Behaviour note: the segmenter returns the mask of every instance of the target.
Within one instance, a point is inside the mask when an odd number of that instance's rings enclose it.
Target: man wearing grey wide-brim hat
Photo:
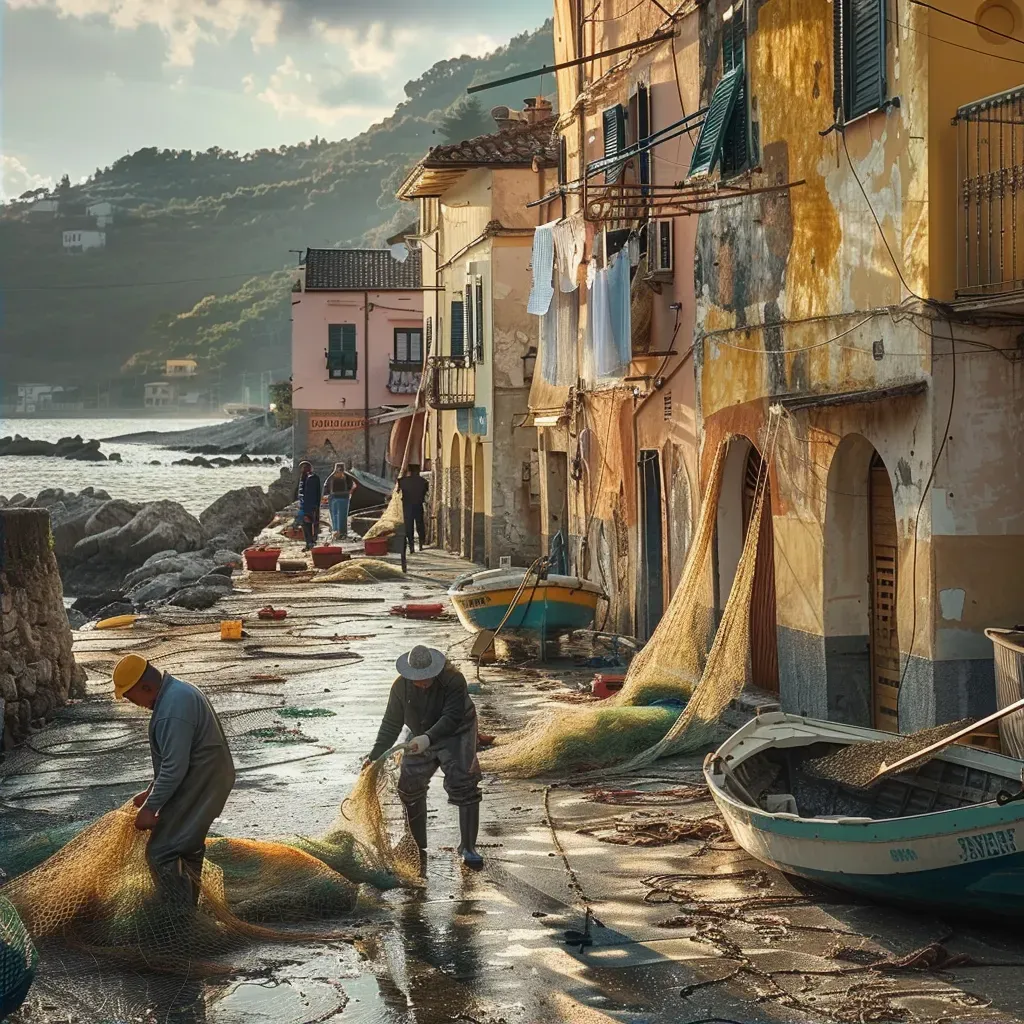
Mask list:
[[[450,802],[458,807],[461,837],[459,851],[466,866],[475,869],[482,867],[482,858],[475,848],[478,836],[481,773],[477,758],[477,719],[475,706],[469,695],[465,677],[437,650],[419,645],[397,659],[398,678],[394,682],[375,744],[365,763],[371,763],[393,746],[405,725],[414,735],[402,759],[398,790],[408,814],[410,829],[423,856],[426,848],[427,805],[426,796],[430,780],[439,766],[444,774],[444,787]]]

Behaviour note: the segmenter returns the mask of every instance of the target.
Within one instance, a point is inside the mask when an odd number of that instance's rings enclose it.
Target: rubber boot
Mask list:
[[[421,853],[421,858],[425,854],[427,843],[427,805],[426,798],[424,797],[405,805],[408,817],[410,831]]]
[[[464,865],[474,870],[480,870],[483,865],[483,858],[476,849],[476,845],[479,827],[479,802],[470,805],[459,807],[459,813],[461,840],[459,849]]]

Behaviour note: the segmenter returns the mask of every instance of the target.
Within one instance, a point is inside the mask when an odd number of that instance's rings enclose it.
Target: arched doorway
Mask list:
[[[462,483],[461,474],[462,460],[459,434],[453,434],[447,474],[448,540],[447,549],[454,553],[459,553],[461,549],[462,523]]]
[[[753,512],[758,481],[765,471],[761,454],[747,438],[739,437],[731,442],[723,471],[722,489],[716,523],[718,572],[716,604],[721,615],[731,590]],[[751,684],[772,693],[779,693],[779,681],[773,525],[770,484],[765,480],[764,511],[761,518],[750,611]]]
[[[898,731],[897,705],[900,676],[900,659],[896,609],[898,589],[897,530],[892,485],[886,466],[870,442],[860,435],[846,435],[837,448],[829,468],[826,505],[823,570],[823,614],[829,718],[851,724],[872,726],[885,731]]]
[[[473,486],[472,558],[474,562],[484,564],[486,556],[486,511],[485,488],[484,453],[483,443],[477,440],[474,453]]]
[[[472,559],[473,509],[474,492],[473,475],[473,444],[467,436],[464,445],[462,507],[464,515],[461,550],[463,557]]]

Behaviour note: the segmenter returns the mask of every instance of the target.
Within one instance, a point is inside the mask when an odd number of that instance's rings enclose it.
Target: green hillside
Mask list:
[[[478,125],[480,114],[465,110],[465,90],[470,85],[552,63],[553,53],[551,22],[482,58],[462,57],[440,62],[404,88],[407,98],[390,117],[350,140],[320,140],[243,154],[212,149],[203,153],[144,148],[95,173],[84,185],[59,188],[60,216],[29,213],[29,200],[0,206],[0,279],[3,289],[3,358],[0,385],[7,393],[18,380],[77,385],[94,390],[114,378],[144,377],[148,363],[173,355],[196,357],[206,371],[236,382],[241,371],[277,370],[288,364],[290,302],[296,256],[288,250],[377,243],[412,220],[416,210],[394,200],[394,188],[410,165],[458,125]],[[106,228],[106,248],[73,256],[62,250],[62,231],[92,228],[84,207],[105,199],[116,205],[115,222]],[[535,84],[526,81],[484,93],[485,108],[502,103],[517,107]],[[226,383],[222,401],[234,397]]]

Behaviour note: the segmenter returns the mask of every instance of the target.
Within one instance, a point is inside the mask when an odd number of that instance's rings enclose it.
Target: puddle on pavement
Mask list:
[[[241,982],[209,1006],[206,1013],[206,1024],[306,1024],[313,1021],[321,1021],[342,1011],[348,999],[341,984],[315,980],[305,980],[293,982]]]

